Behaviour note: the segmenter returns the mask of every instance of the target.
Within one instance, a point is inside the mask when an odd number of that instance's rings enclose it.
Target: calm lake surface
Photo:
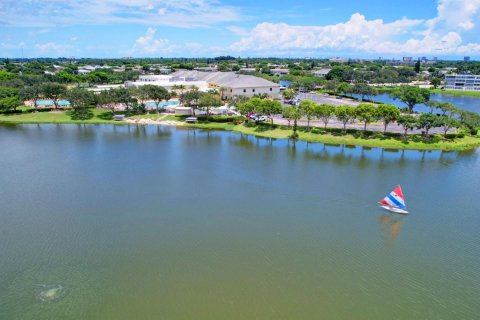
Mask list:
[[[480,97],[463,96],[459,96],[440,94],[432,94],[430,99],[441,102],[449,102],[461,109],[464,110],[480,113]],[[391,104],[395,105],[402,108],[407,107],[402,101],[393,99],[386,93],[382,94],[371,97],[372,100],[379,102]],[[413,109],[418,112],[430,112],[430,108],[423,104],[419,104]],[[354,94],[353,97],[362,98],[358,95]]]
[[[480,186],[480,152],[449,153],[441,152],[393,151],[269,140],[227,132],[212,132],[161,127],[94,125],[18,125],[0,127],[0,319],[353,319],[478,319],[480,312],[480,205],[478,201]],[[397,184],[402,184],[411,215],[406,216],[387,214],[375,204]]]

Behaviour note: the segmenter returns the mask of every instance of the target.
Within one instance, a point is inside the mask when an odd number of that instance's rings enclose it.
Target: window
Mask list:
[[[243,92],[246,93],[246,89],[243,89]]]
[[[252,92],[255,92],[255,89],[252,89]]]
[[[271,89],[270,87],[270,91],[273,91],[272,87]]]
[[[233,91],[231,88],[230,90],[231,94]]]

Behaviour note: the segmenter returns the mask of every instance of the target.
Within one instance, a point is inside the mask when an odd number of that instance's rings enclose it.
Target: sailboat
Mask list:
[[[408,211],[406,211],[406,206],[404,196],[400,185],[399,185],[383,199],[379,202],[381,205],[381,207],[389,211],[401,214],[408,214]]]

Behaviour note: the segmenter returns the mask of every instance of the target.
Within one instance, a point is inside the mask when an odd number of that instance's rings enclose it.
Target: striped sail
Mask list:
[[[396,208],[405,209],[406,207],[404,196],[402,190],[400,186],[397,186],[395,189],[382,200],[379,203],[387,206]]]

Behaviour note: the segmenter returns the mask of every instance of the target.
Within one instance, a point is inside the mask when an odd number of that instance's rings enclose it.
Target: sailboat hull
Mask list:
[[[408,211],[407,211],[399,208],[387,206],[386,205],[382,205],[381,207],[391,212],[397,213],[400,214],[406,214],[404,215],[408,214]]]

